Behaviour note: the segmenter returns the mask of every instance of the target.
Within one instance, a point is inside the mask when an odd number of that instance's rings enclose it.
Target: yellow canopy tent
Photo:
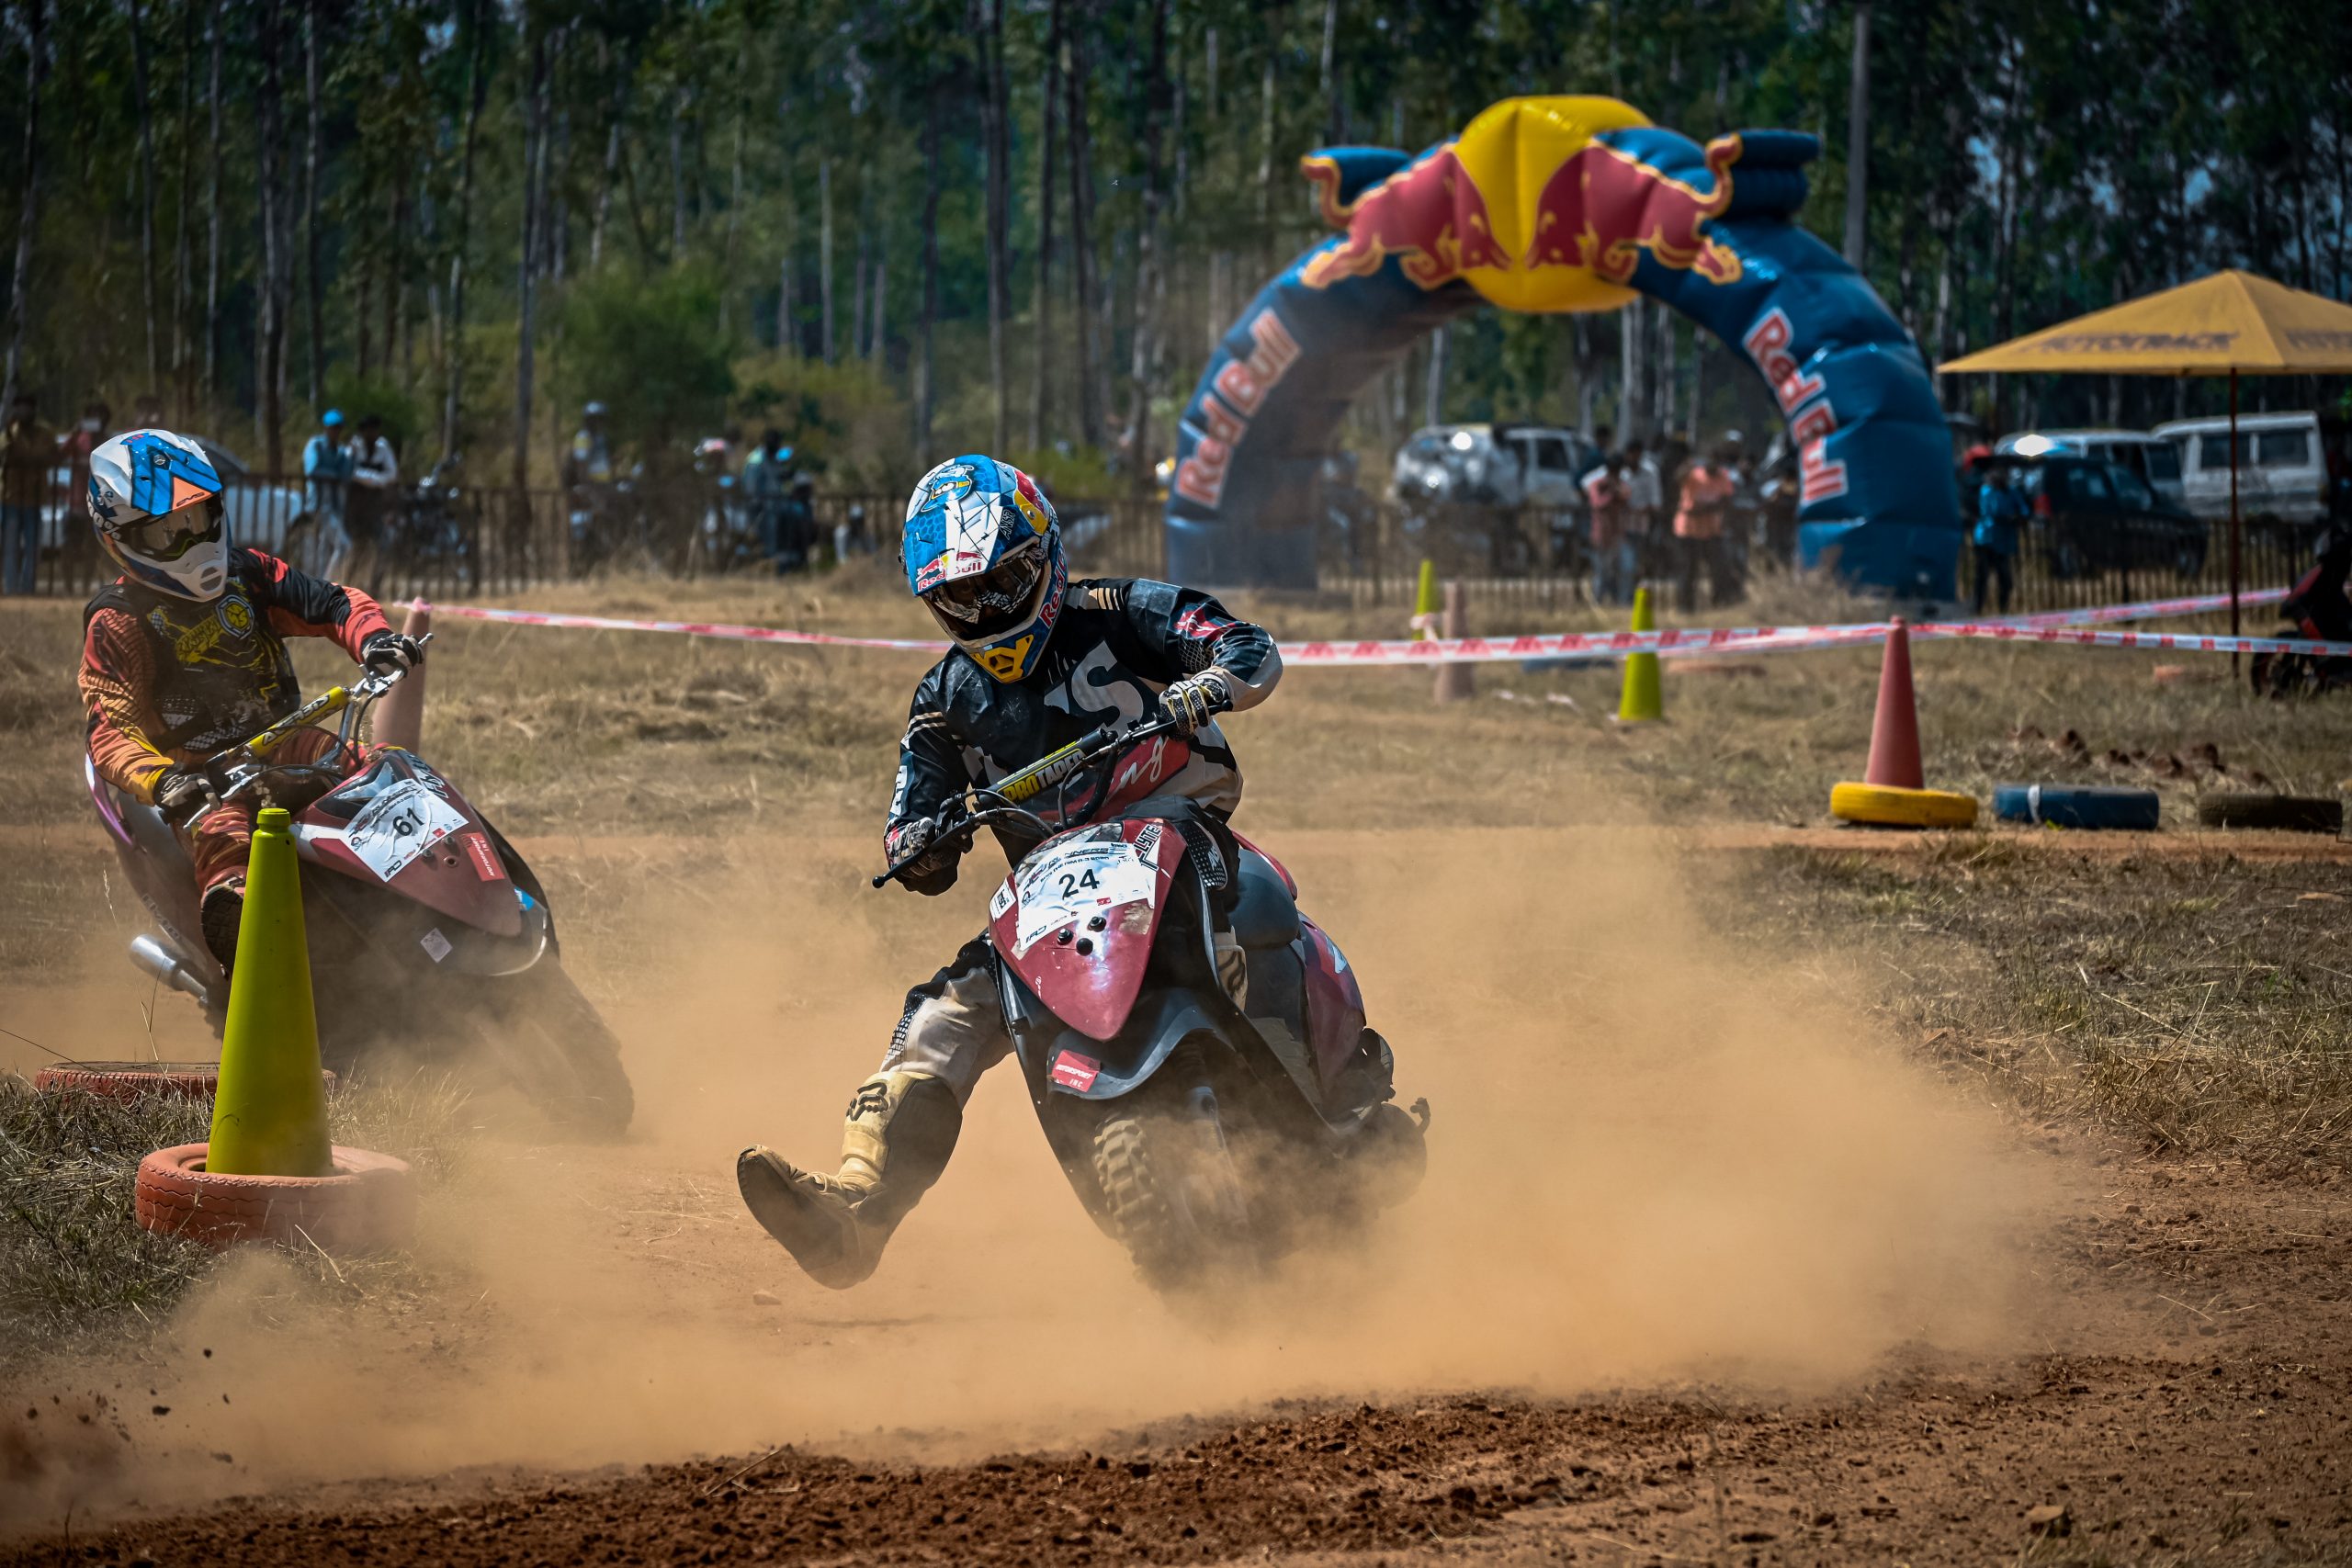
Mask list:
[[[2352,307],[2254,275],[2232,269],[2052,327],[1941,365],[1943,372],[2224,375],[2230,378],[2232,480],[2230,560],[2233,635],[2239,630],[2241,531],[2237,489],[2237,381],[2241,374],[2352,374]]]

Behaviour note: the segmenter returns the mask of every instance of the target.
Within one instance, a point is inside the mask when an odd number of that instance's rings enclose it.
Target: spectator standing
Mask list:
[[[1672,529],[1677,542],[1680,607],[1687,612],[1698,610],[1698,580],[1702,570],[1708,578],[1710,603],[1725,604],[1733,582],[1724,547],[1725,512],[1735,488],[1728,468],[1727,450],[1719,448],[1713,455],[1694,457],[1683,471]]]
[[[349,500],[349,528],[366,568],[367,588],[371,596],[378,596],[391,543],[389,533],[392,518],[391,503],[400,475],[396,449],[383,432],[382,417],[372,412],[363,416],[346,451],[351,464]]]
[[[85,403],[78,423],[61,445],[69,468],[64,504],[69,519],[76,507],[85,506],[90,476],[90,454],[108,437],[111,411],[104,400],[94,397]],[[71,566],[70,580],[80,581],[85,575],[84,569],[94,562],[96,552],[96,536],[89,529],[66,526],[60,529],[60,554]]]
[[[1997,612],[2005,615],[2009,611],[2014,581],[2014,562],[2020,545],[2020,526],[2028,512],[2023,499],[2013,487],[2010,471],[2007,466],[1989,466],[1977,495],[1973,536],[1975,572],[1974,614],[1983,617],[1993,600],[1992,586],[1997,581]]]
[[[306,506],[312,519],[313,541],[312,558],[307,563],[316,574],[332,581],[341,578],[353,548],[346,520],[348,484],[352,471],[351,457],[345,444],[344,417],[338,410],[329,409],[321,417],[321,429],[307,440],[302,457],[306,486]]]
[[[1600,605],[1623,604],[1631,601],[1636,570],[1634,545],[1628,529],[1631,497],[1627,461],[1623,454],[1611,454],[1583,483],[1590,515],[1594,600]]]
[[[0,593],[30,594],[35,590],[41,541],[41,509],[58,455],[58,441],[51,429],[39,419],[37,400],[31,392],[20,392],[11,406],[5,427],[0,427]]]
[[[1658,575],[1657,536],[1663,503],[1663,489],[1657,466],[1645,441],[1638,436],[1627,442],[1623,453],[1628,497],[1627,535],[1634,554],[1634,581]]]
[[[764,431],[759,445],[746,457],[742,473],[744,494],[751,511],[762,558],[776,563],[779,554],[780,516],[788,479],[790,450],[784,446],[781,432],[772,425]]]

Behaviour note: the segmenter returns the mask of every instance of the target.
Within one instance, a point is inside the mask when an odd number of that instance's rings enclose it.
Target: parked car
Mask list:
[[[2242,415],[2238,421],[2237,481],[2241,515],[2276,520],[2299,533],[2324,521],[2326,508],[2326,472],[2319,415],[2309,412]],[[2201,518],[2227,518],[2231,504],[2230,422],[2224,418],[2206,418],[2159,424],[2154,433],[2174,442],[2179,448],[2187,509]]]
[[[1539,549],[1555,566],[1571,568],[1588,533],[1581,478],[1601,460],[1601,453],[1576,433],[1562,427],[1508,422],[1433,426],[1419,431],[1398,451],[1392,468],[1391,494],[1405,511],[1408,539],[1435,528],[1483,547],[1492,570],[1504,572],[1526,570]]]
[[[1995,453],[2035,457],[2072,455],[2120,465],[2136,472],[2159,496],[2177,506],[2186,506],[2179,447],[2173,441],[2154,433],[2103,429],[2018,432],[2000,438],[1994,446]]]
[[[2029,550],[2047,560],[2053,577],[2070,579],[2112,570],[2165,571],[2193,579],[2203,570],[2210,542],[2207,524],[2159,497],[2137,472],[2121,465],[2067,455],[2037,457],[2013,453],[1991,461],[2014,463],[2030,513],[2026,531]]]

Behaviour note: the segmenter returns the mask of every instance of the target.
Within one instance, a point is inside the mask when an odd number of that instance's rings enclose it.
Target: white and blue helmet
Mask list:
[[[201,602],[220,597],[227,586],[230,546],[220,477],[204,449],[192,438],[162,429],[141,429],[119,434],[99,445],[91,454],[87,504],[101,547],[132,581],[170,594]]]
[[[921,598],[957,646],[1000,682],[1017,682],[1037,666],[1067,595],[1068,572],[1054,510],[1030,475],[984,455],[965,455],[941,464],[921,480],[910,498],[900,555],[911,592]]]

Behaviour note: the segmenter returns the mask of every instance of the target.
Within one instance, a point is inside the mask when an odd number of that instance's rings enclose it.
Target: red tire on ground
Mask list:
[[[37,1092],[77,1090],[125,1101],[152,1097],[209,1099],[217,1091],[218,1063],[171,1063],[131,1061],[67,1062],[40,1069],[34,1080]],[[332,1070],[321,1069],[327,1093],[334,1093],[338,1082]]]
[[[332,1148],[334,1175],[320,1178],[214,1174],[204,1168],[209,1145],[198,1142],[155,1151],[142,1158],[136,1177],[135,1210],[139,1224],[154,1233],[183,1237],[219,1249],[244,1241],[272,1241],[347,1254],[383,1250],[403,1244],[414,1233],[415,1194],[409,1166],[394,1156],[340,1145]]]

